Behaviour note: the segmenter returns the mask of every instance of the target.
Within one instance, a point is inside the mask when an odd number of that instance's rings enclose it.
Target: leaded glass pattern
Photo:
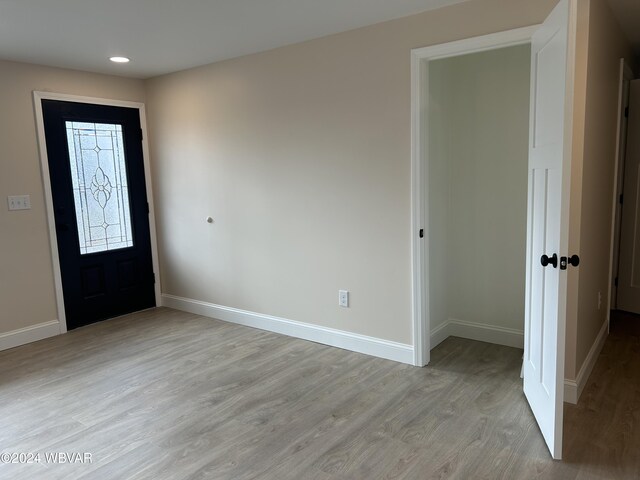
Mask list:
[[[67,121],[66,128],[78,233],[81,254],[86,254],[125,248],[133,246],[133,240],[127,176],[123,138],[122,126],[117,124],[84,123]]]

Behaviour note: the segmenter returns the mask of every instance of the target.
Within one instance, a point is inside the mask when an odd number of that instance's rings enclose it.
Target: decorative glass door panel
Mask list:
[[[133,240],[129,194],[122,125],[66,121],[65,122],[80,251],[81,255],[125,248],[133,246]]]

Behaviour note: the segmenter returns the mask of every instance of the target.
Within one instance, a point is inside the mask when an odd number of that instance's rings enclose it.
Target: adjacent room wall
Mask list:
[[[57,316],[52,265],[44,200],[43,185],[37,141],[32,91],[37,90],[96,97],[144,102],[145,98],[144,82],[136,80],[12,62],[0,61],[0,302],[0,334],[55,320]],[[6,196],[20,194],[30,194],[32,204],[32,210],[8,212]]]
[[[569,233],[569,252],[580,252],[580,225],[582,185],[582,160],[584,144],[584,134],[586,91],[588,44],[589,26],[589,0],[578,0],[578,4],[576,23],[576,46],[574,67],[573,116],[572,154],[571,173],[570,204]],[[565,341],[565,379],[575,381],[575,352],[578,310],[578,296],[580,268],[571,268],[566,271],[567,277],[566,332]]]
[[[411,345],[410,158],[410,49],[540,23],[552,9],[557,0],[477,0],[316,40],[152,79],[147,83],[152,160],[163,290],[167,294],[282,317]],[[351,307],[346,309],[338,307],[337,289],[351,290]],[[209,214],[215,219],[212,225],[204,221]]]
[[[484,335],[483,339],[503,343],[503,330],[484,328],[490,326],[519,332],[522,341],[524,320],[527,199],[530,74],[530,44],[429,62],[429,97],[430,101],[429,132],[429,195],[430,285],[431,327],[433,331],[446,322],[463,323],[454,334],[467,336]]]
[[[581,369],[595,359],[589,352],[598,353],[598,334],[604,331],[608,317],[609,295],[609,268],[611,239],[612,203],[615,172],[616,136],[618,109],[619,59],[624,56],[631,62],[633,57],[629,45],[605,0],[581,1],[582,8],[588,8],[588,39],[586,57],[586,82],[584,86],[584,113],[583,134],[576,138],[582,142],[578,152],[574,152],[574,165],[572,193],[572,211],[579,214],[579,241],[572,241],[572,245],[581,258],[581,265],[574,276],[577,280],[578,288],[574,337],[569,335],[572,322],[568,322],[566,378],[579,380]],[[602,295],[601,305],[598,309],[598,292]],[[574,205],[578,202],[580,206],[577,210]]]

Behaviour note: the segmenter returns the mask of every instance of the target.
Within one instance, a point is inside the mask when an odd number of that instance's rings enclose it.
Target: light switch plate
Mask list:
[[[8,207],[10,211],[19,210],[26,210],[31,209],[31,204],[30,195],[19,195],[15,196],[7,196],[8,203]]]

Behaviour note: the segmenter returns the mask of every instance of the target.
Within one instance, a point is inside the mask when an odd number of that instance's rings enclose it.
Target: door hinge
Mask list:
[[[625,106],[625,110],[624,112],[625,118],[628,118],[629,116],[629,106],[627,106],[626,108]]]
[[[424,237],[424,229],[420,229],[419,232],[419,237],[422,238]]]
[[[619,199],[619,203],[622,204],[623,204],[623,194],[620,194]]]

